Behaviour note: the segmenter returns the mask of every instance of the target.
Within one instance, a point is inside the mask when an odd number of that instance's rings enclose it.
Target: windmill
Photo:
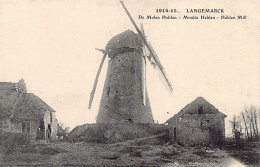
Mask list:
[[[120,2],[138,33],[137,34],[130,30],[121,33],[112,38],[105,47],[105,50],[97,49],[103,53],[103,57],[100,64],[98,71],[90,97],[89,106],[90,110],[97,85],[99,75],[101,71],[104,61],[107,56],[109,57],[107,73],[97,118],[97,123],[123,123],[127,122],[140,123],[154,123],[149,100],[146,88],[146,59],[150,62],[154,68],[158,70],[161,76],[160,78],[168,90],[172,92],[173,89],[164,69],[159,60],[159,59],[152,46],[146,39],[144,33],[143,28],[139,29],[122,1]]]

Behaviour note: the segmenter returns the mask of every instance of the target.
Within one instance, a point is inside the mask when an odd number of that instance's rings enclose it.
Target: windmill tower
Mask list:
[[[138,33],[137,35],[132,31],[128,30],[119,34],[111,39],[103,50],[98,49],[104,54],[99,68],[91,95],[89,105],[89,109],[91,106],[98,80],[99,75],[107,54],[109,59],[107,73],[99,109],[97,119],[97,123],[123,123],[127,122],[140,123],[154,123],[149,100],[146,88],[146,59],[159,71],[162,76],[161,78],[170,92],[172,91],[172,87],[158,58],[152,47],[145,38],[143,30],[141,31],[136,25],[134,21],[122,2],[121,3],[130,19],[134,25]]]

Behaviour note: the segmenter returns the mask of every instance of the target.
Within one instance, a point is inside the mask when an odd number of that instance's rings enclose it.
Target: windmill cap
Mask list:
[[[105,48],[106,50],[118,48],[132,48],[141,47],[142,45],[142,41],[140,37],[132,31],[131,30],[127,30],[113,37],[108,43]]]

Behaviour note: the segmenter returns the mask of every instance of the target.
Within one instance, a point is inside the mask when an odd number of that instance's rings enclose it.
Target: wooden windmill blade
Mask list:
[[[158,57],[152,46],[148,43],[145,37],[136,24],[133,19],[129,12],[126,8],[123,2],[124,1],[120,1],[120,2],[127,14],[135,28],[140,36],[142,40],[146,46],[148,50],[149,51],[151,56],[155,62],[155,63],[158,67],[159,70],[163,77],[163,82],[164,80],[166,84],[169,91],[172,92],[173,90],[172,86],[169,80],[163,67],[160,62]]]
[[[95,49],[100,51],[104,54],[103,56],[98,70],[95,80],[92,91],[91,92],[90,97],[89,104],[88,108],[91,109],[92,104],[95,93],[96,87],[97,87],[98,79],[99,76],[103,65],[105,59],[107,54],[105,50],[97,49]]]
[[[153,53],[149,53],[151,54],[159,69],[160,74],[161,72],[162,78],[163,79],[161,79],[164,84],[165,84],[166,88],[168,88],[171,93],[173,90],[172,86],[163,67],[158,57],[151,44],[150,43],[149,41],[148,44],[152,52]]]

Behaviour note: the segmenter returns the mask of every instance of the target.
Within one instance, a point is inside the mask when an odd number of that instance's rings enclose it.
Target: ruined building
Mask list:
[[[170,129],[170,135],[171,141],[176,142],[182,145],[187,146],[202,144],[209,145],[214,144],[218,144],[222,143],[225,139],[225,119],[226,115],[218,111],[218,109],[216,108],[202,97],[198,97],[193,101],[189,104],[185,106],[182,110],[169,119],[167,122]]]
[[[123,123],[127,122],[140,123],[154,123],[153,118],[145,84],[145,58],[143,52],[143,45],[139,36],[133,32],[128,30],[112,38],[108,43],[106,47],[108,54],[109,59],[107,73],[100,105],[97,119],[97,123]]]
[[[57,133],[57,120],[55,115],[55,111],[49,106],[41,99],[35,95],[31,93],[27,93],[26,85],[23,79],[17,83],[5,82],[0,82],[0,131],[19,133],[25,133],[29,134],[34,139],[44,140],[51,139],[56,139]]]

